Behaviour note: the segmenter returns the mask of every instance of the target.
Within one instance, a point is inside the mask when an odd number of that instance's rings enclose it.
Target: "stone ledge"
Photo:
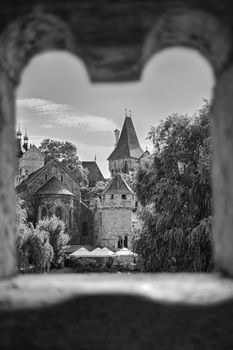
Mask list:
[[[164,303],[175,303],[195,305],[209,305],[226,301],[233,299],[233,280],[221,276],[216,274],[110,274],[52,274],[44,275],[23,275],[7,280],[0,282],[0,310],[7,309],[35,308],[60,302],[75,297],[95,295],[126,295],[146,298],[155,302]]]
[[[130,275],[74,274],[68,275],[41,275],[22,276],[0,282],[0,350],[24,349],[37,350],[72,350],[76,349],[85,350],[89,349],[114,350],[145,350],[149,349],[164,350],[233,350],[233,280],[227,279],[214,274],[144,274]]]

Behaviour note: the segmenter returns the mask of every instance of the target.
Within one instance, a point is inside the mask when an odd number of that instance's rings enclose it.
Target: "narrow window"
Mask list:
[[[121,194],[123,195],[121,196],[124,201],[126,199],[126,195],[125,194]]]
[[[111,199],[114,199],[114,195],[112,193],[111,195]]]
[[[61,182],[63,183],[64,176],[62,174],[61,177]]]
[[[45,174],[45,182],[49,181],[48,180],[48,176],[49,175]]]
[[[60,207],[57,207],[55,211],[55,214],[58,219],[62,219],[62,211]]]
[[[128,248],[128,236],[125,236],[124,241],[124,247]]]
[[[122,248],[122,242],[123,244],[122,237],[121,236],[118,236],[118,248]]]
[[[47,210],[44,206],[44,208],[42,208],[41,214],[41,218],[42,220],[46,219],[47,215]]]
[[[73,229],[73,208],[70,208],[69,213],[69,228],[72,229]]]

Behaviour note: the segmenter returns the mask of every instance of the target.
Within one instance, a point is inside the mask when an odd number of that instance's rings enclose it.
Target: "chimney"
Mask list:
[[[115,137],[115,142],[114,147],[116,147],[118,143],[119,139],[120,131],[121,130],[117,129],[114,131]]]

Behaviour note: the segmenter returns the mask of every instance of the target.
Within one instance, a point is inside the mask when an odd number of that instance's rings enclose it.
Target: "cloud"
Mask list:
[[[63,127],[82,128],[89,131],[94,132],[98,131],[101,132],[105,132],[112,131],[118,127],[112,120],[96,115],[89,114],[82,111],[76,109],[71,106],[64,104],[58,104],[51,101],[35,98],[30,99],[21,99],[17,100],[17,109],[29,110],[34,117],[40,118],[42,124],[45,129],[51,128],[59,125]]]

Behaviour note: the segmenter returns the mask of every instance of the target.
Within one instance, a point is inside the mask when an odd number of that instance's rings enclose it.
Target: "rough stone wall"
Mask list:
[[[14,111],[14,86],[0,66],[0,151],[0,228],[0,279],[5,277],[14,275],[16,272],[15,238],[16,218],[16,197],[14,191],[13,182],[14,184],[15,148]]]
[[[124,172],[125,165],[125,161],[127,161],[128,169],[129,170],[131,170],[135,168],[138,162],[138,160],[134,158],[128,158],[124,159],[114,160],[109,161],[109,170],[112,175],[112,170],[114,173],[119,172]]]
[[[55,195],[51,195],[47,196],[43,195],[44,196],[37,196],[36,198],[37,220],[38,221],[43,219],[42,216],[42,208],[46,208],[49,217],[50,216],[54,214],[55,214],[56,208],[61,208],[62,212],[62,219],[64,222],[66,226],[66,231],[72,235],[76,232],[75,228],[77,228],[77,223],[74,223],[74,228],[71,230],[69,226],[69,214],[70,208],[74,208],[74,199],[72,196],[62,195],[63,196]]]
[[[102,213],[100,214],[95,213],[95,219],[102,221],[97,223],[98,233],[96,230],[96,235],[98,236],[97,245],[101,247],[107,247],[111,249],[118,249],[118,237],[121,236],[123,241],[126,235],[128,238],[128,247],[130,248],[131,237],[132,233],[132,217],[133,201],[131,193],[127,193],[123,190],[117,193],[113,193],[113,199],[111,199],[111,193],[105,194],[102,200],[102,208],[98,210]],[[126,199],[122,199],[122,194],[126,194]]]
[[[21,169],[21,176],[28,176],[32,173],[44,166],[44,157],[38,152],[33,148],[30,148],[28,151],[23,154],[19,161],[19,169]]]
[[[118,236],[121,236],[124,241],[125,236],[127,236],[129,242],[131,237],[132,229],[132,209],[122,208],[108,208],[102,209],[102,227],[98,237],[98,242],[100,247],[106,247],[114,249],[118,249]]]
[[[62,169],[56,162],[53,162],[50,164],[39,174],[30,182],[28,184],[28,188],[31,193],[35,193],[38,189],[48,181],[54,176],[60,181],[61,181],[61,176],[63,176],[63,182],[62,182],[67,189],[72,193],[73,193],[78,201],[80,200],[80,189],[77,183],[73,180],[71,176]],[[45,180],[45,176],[47,173],[47,180]]]

